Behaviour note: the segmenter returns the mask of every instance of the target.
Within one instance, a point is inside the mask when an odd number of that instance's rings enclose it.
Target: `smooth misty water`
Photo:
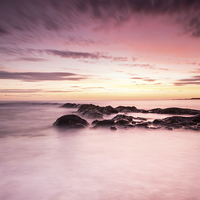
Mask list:
[[[33,200],[37,199],[42,200],[153,200],[196,200],[200,199],[200,132],[181,130],[161,130],[131,129],[127,130],[119,129],[113,132],[107,129],[67,131],[57,129],[51,125],[56,119],[62,115],[74,112],[77,109],[69,109],[59,108],[59,105],[45,104],[16,103],[18,104],[0,104],[0,175],[1,179],[0,184],[0,200]],[[139,108],[149,109],[159,107],[169,107],[174,106],[200,109],[200,101],[136,101],[134,102],[95,102],[99,105],[134,105]],[[134,113],[133,116],[145,116],[149,118],[162,118],[168,115],[146,114],[138,114]]]

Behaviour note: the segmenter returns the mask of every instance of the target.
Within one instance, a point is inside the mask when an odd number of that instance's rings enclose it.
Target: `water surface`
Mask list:
[[[114,200],[169,200],[173,199],[184,200],[196,200],[200,199],[200,133],[195,131],[177,130],[170,131],[166,130],[149,130],[136,128],[127,130],[119,129],[113,132],[107,129],[92,130],[88,129],[75,131],[65,131],[54,128],[52,124],[57,118],[64,114],[75,112],[77,109],[65,109],[53,104],[40,105],[36,104],[18,105],[9,104],[0,107],[1,122],[0,139],[0,199],[5,200],[22,200],[26,199],[33,200],[37,199],[44,200]],[[187,100],[183,107],[191,108]],[[141,106],[138,101],[138,108],[145,108],[146,104]],[[199,105],[197,100],[196,108],[193,103],[192,108],[197,109]],[[125,102],[113,102],[120,106]],[[149,102],[145,102],[150,105],[155,103]],[[167,105],[172,103],[166,102]],[[106,103],[102,101],[102,105]]]

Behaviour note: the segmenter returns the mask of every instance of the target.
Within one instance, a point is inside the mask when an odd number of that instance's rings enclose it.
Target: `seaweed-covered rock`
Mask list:
[[[84,128],[89,125],[87,121],[76,115],[65,115],[63,116],[62,116],[56,120],[53,124],[55,126],[57,126],[69,128]]]

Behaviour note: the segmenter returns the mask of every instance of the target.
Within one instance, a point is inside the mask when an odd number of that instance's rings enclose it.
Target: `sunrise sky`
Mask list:
[[[102,100],[166,99],[176,99],[200,97],[200,0],[194,0],[68,0],[0,0],[0,100]]]

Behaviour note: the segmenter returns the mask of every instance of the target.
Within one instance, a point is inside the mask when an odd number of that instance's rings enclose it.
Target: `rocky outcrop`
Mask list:
[[[131,122],[134,118],[134,117],[120,114],[117,115],[111,119],[116,122],[120,120],[128,120],[126,121]]]
[[[164,118],[165,119],[156,119],[153,121],[153,125],[156,126],[160,126],[165,127],[165,128],[170,130],[173,129],[178,129],[182,128],[187,129],[200,130],[200,115],[196,115],[198,116],[190,117],[176,116]]]
[[[83,116],[90,118],[103,118],[103,114],[109,115],[114,113],[118,113],[118,111],[116,110],[111,106],[102,107],[91,104],[84,104],[79,107],[78,112]]]
[[[81,115],[87,118],[95,119],[96,118],[103,118],[103,114],[100,112],[96,110],[86,110],[82,112],[81,111]]]
[[[189,109],[181,108],[173,107],[169,107],[171,108],[160,109],[162,108],[157,108],[149,110],[150,113],[164,114],[179,115],[195,115],[200,114],[200,111],[199,110]]]
[[[103,121],[98,121],[95,126],[96,127],[110,127],[116,124],[115,123],[113,120],[101,120]]]
[[[71,103],[67,103],[63,105],[60,107],[69,108],[77,108],[81,105],[79,104]]]
[[[134,106],[119,106],[114,109],[118,111],[119,112],[126,113],[133,112],[134,112],[138,109]]]
[[[56,120],[53,124],[55,126],[63,127],[68,128],[84,128],[89,125],[87,121],[76,115],[65,115],[63,116],[62,116]]]
[[[200,111],[198,110],[183,108],[173,107],[167,108],[161,109],[163,108],[157,108],[149,110],[138,109],[134,106],[119,106],[115,108],[111,106],[104,106],[102,107],[97,105],[91,104],[84,104],[66,103],[61,107],[70,108],[78,108],[78,113],[82,116],[93,119],[102,119],[104,115],[116,114],[116,116],[111,119],[107,120],[95,120],[92,122],[93,128],[103,127],[107,127],[112,129],[119,128],[131,128],[135,127],[156,129],[160,128],[164,128],[169,130],[183,128],[185,129],[200,130]],[[64,126],[70,128],[78,128],[85,127],[88,125],[87,121],[83,119],[76,115],[66,115],[59,118],[54,124],[56,126]],[[140,117],[136,117],[128,116],[124,114],[118,114],[116,113],[151,113],[162,114],[177,115],[175,116],[169,117],[162,119],[156,119],[152,122],[149,122],[147,118]],[[193,115],[192,117],[180,116],[181,115]],[[110,128],[112,127],[116,127],[114,128]]]

